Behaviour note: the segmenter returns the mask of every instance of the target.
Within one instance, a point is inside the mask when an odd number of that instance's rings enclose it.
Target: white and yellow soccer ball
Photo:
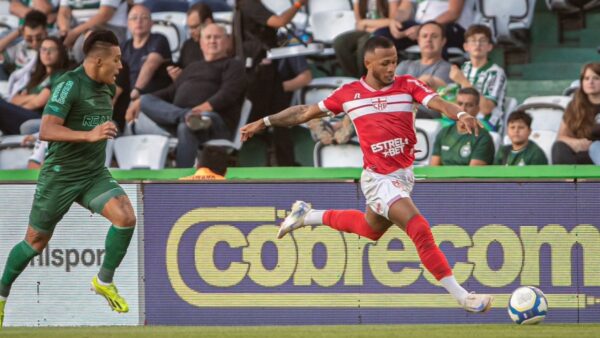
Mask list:
[[[508,313],[511,319],[517,324],[524,325],[541,323],[546,317],[548,310],[548,303],[546,298],[542,291],[535,287],[531,286],[524,286],[516,289],[512,294],[509,300],[508,309]]]

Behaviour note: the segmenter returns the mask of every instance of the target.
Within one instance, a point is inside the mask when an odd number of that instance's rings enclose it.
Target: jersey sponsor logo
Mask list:
[[[74,83],[72,80],[68,80],[70,81],[62,82],[56,86],[57,87],[52,96],[51,99],[52,102],[56,102],[60,104],[64,104],[67,96],[72,88]]]
[[[376,109],[376,110],[381,111],[385,110],[387,106],[387,98],[385,97],[378,97],[371,99],[372,106]]]
[[[404,153],[404,149],[408,142],[408,138],[396,138],[373,144],[371,145],[371,149],[373,153],[383,153],[383,157],[392,157]]]
[[[111,120],[112,119],[108,116],[98,115],[88,115],[84,116],[82,125],[86,127],[94,127],[104,123]]]

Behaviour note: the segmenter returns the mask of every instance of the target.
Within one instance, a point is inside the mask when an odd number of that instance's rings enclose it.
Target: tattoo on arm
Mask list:
[[[298,105],[296,106],[292,106],[280,112],[269,117],[270,122],[273,126],[282,127],[288,127],[298,125],[308,121],[313,118],[309,118],[304,114],[308,111],[309,105]]]

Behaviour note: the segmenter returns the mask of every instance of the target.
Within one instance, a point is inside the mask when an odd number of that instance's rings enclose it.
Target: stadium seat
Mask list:
[[[299,103],[309,105],[318,103],[329,96],[332,92],[341,86],[345,84],[353,82],[359,80],[351,77],[322,77],[320,78],[315,78],[306,86],[300,90],[300,94]]]
[[[14,29],[18,28],[19,24],[19,18],[16,16],[11,14],[10,11],[10,1],[0,1],[0,23],[2,26],[2,28],[7,28],[11,30]]]
[[[115,140],[113,139],[108,139],[106,145],[106,152],[105,163],[105,167],[111,167],[113,157],[114,153],[114,146]]]
[[[534,96],[526,98],[523,102],[523,104],[531,104],[544,103],[555,104],[561,106],[565,110],[572,99],[570,96],[556,95],[551,95],[549,96]]]
[[[438,133],[443,128],[439,121],[431,119],[415,119],[415,126],[417,137],[417,143],[415,146],[415,165],[425,165],[429,164],[430,159],[433,149],[435,139]]]
[[[164,168],[168,151],[169,141],[168,137],[160,135],[133,135],[131,136],[123,136],[115,139],[114,144],[114,153],[120,169],[160,169]]]
[[[252,108],[252,103],[247,99],[245,99],[240,114],[240,118],[233,140],[223,139],[213,139],[208,141],[203,144],[206,146],[221,146],[230,148],[232,150],[238,151],[241,149],[242,145],[240,130],[248,121]]]
[[[315,167],[363,167],[363,155],[358,143],[354,141],[347,142],[349,143],[338,145],[325,145],[320,142],[316,143],[313,154]]]
[[[9,136],[0,137],[0,170],[21,169],[26,169],[29,158],[32,152],[32,145],[23,146],[21,143],[25,135],[11,135]]]
[[[477,6],[479,19],[477,21],[490,27],[497,42],[502,42],[514,44],[520,44],[520,41],[513,35],[514,31],[521,30],[528,30],[532,24],[536,0],[515,0],[509,1],[487,0],[477,0]]]
[[[0,97],[4,99],[7,99],[9,95],[9,82],[7,81],[0,81]]]
[[[233,22],[233,12],[229,11],[230,12],[215,12],[213,13],[213,17],[216,23],[227,24],[232,24]]]
[[[309,14],[312,14],[320,12],[340,11],[352,11],[352,2],[349,0],[326,0],[328,1],[320,0],[308,0],[308,6]]]
[[[516,108],[515,111],[526,111],[532,118],[531,130],[546,130],[558,132],[564,113],[566,105],[564,101],[560,103],[554,103],[539,101],[535,102],[536,97],[531,99],[528,104],[527,99],[523,104]]]
[[[534,141],[544,152],[548,160],[548,164],[552,164],[552,147],[557,137],[557,132],[549,130],[533,130],[531,135],[529,139]]]
[[[490,131],[489,133],[494,143],[495,150],[494,153],[496,153],[501,145],[502,145],[502,140],[500,134],[496,132]]]
[[[356,23],[353,11],[344,11],[337,10],[335,11],[331,11],[312,13],[310,14],[309,21],[312,28],[314,41],[322,42],[330,45],[338,35],[345,32],[355,30],[355,25]]]
[[[157,33],[161,34],[167,38],[171,52],[172,54],[178,53],[183,43],[182,40],[184,40],[183,36],[181,36],[181,33],[176,25],[172,22],[164,20],[153,20],[153,24],[151,29],[152,33]]]

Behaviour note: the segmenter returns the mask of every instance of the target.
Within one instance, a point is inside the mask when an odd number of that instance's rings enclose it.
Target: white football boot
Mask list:
[[[492,307],[493,295],[483,294],[470,293],[466,298],[463,307],[466,311],[476,313],[483,313],[488,311]]]
[[[304,221],[306,215],[311,209],[311,205],[303,201],[296,201],[292,206],[291,212],[288,215],[280,225],[279,231],[276,238],[280,239],[290,232],[301,227],[305,226]]]

